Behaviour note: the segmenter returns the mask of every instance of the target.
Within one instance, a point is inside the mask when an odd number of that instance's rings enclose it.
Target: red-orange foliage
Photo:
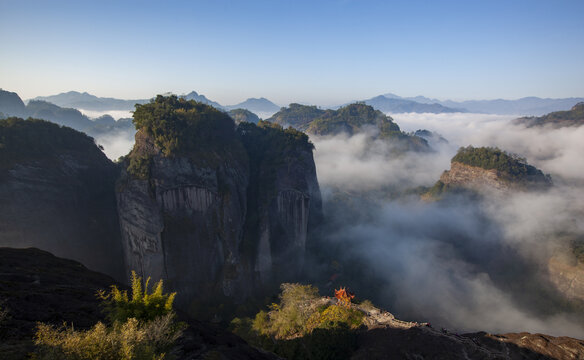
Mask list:
[[[353,299],[355,295],[354,294],[349,292],[343,287],[342,287],[338,290],[335,289],[335,296],[338,300],[338,305],[343,305],[347,307],[350,307],[351,301],[351,299]]]

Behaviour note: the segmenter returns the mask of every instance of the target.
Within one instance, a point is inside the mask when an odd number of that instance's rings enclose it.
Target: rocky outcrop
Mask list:
[[[194,301],[210,300],[217,296],[226,296],[240,301],[271,282],[297,275],[301,272],[309,230],[316,224],[321,205],[320,195],[311,147],[282,146],[282,143],[295,144],[294,140],[281,129],[263,129],[251,123],[242,123],[242,129],[232,132],[226,131],[222,146],[213,148],[196,145],[178,154],[166,155],[149,132],[141,128],[136,135],[136,143],[124,166],[131,169],[130,161],[141,158],[146,167],[145,176],[137,176],[129,170],[123,170],[118,186],[117,198],[127,271],[136,270],[141,276],[162,279],[178,294],[177,303],[184,308]],[[217,119],[234,129],[233,121],[224,113],[216,112]],[[180,141],[198,144],[197,139],[184,139]],[[306,137],[301,140],[308,145]]]
[[[496,168],[487,170],[482,168],[468,165],[452,161],[450,170],[445,172],[441,175],[440,180],[443,183],[452,186],[458,186],[470,188],[475,190],[479,190],[487,188],[501,191],[505,191],[509,189],[511,185],[510,183],[502,180]]]
[[[512,190],[525,190],[544,189],[551,186],[551,180],[543,174],[529,177],[527,180],[515,181],[496,169],[486,169],[453,161],[450,170],[443,173],[440,178],[440,181],[447,186],[452,187],[458,187],[470,189],[477,191],[494,191],[503,193]]]

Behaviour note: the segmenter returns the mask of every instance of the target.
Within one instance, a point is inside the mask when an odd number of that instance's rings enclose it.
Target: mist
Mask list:
[[[584,235],[584,202],[574,200],[584,198],[584,141],[584,128],[527,128],[510,124],[513,116],[470,114],[400,114],[393,117],[404,131],[427,129],[439,133],[449,141],[429,153],[410,153],[400,156],[390,155],[385,143],[369,141],[366,135],[323,137],[310,137],[315,145],[315,161],[329,225],[325,241],[327,248],[338,250],[335,256],[345,267],[338,285],[348,285],[404,320],[426,321],[458,331],[486,331],[496,333],[527,331],[584,338],[583,315],[566,303],[548,279],[547,263],[551,257],[566,252],[567,240],[557,234]],[[552,175],[555,186],[547,192],[518,192],[511,194],[488,194],[479,201],[461,197],[433,203],[420,201],[419,196],[403,196],[394,201],[377,196],[374,202],[358,198],[363,193],[388,188],[404,190],[422,186],[431,186],[450,165],[450,160],[459,146],[496,146],[526,158],[529,163]],[[338,193],[349,193],[355,197],[350,208],[335,201]]]
[[[115,160],[122,156],[128,155],[134,144],[134,140],[135,130],[127,131],[119,131],[115,133],[106,133],[98,135],[95,139],[96,143],[103,146],[103,150],[106,156],[111,160]]]
[[[133,114],[133,111],[127,110],[112,110],[100,111],[92,110],[78,109],[82,114],[88,117],[93,119],[98,118],[104,115],[109,115],[116,120],[118,120],[122,118],[132,118]]]

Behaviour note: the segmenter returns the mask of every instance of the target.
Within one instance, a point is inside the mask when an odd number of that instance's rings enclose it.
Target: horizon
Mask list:
[[[192,90],[224,105],[239,103],[249,98],[265,97],[279,105],[298,103],[332,106],[392,92],[402,97],[426,96],[433,99],[461,101],[468,100],[517,99],[525,97],[556,98],[584,97],[584,47],[575,45],[584,42],[583,1],[531,1],[475,3],[464,1],[427,2],[330,0],[318,2],[254,1],[242,3],[225,1],[176,1],[162,5],[156,2],[122,3],[111,1],[88,3],[67,1],[47,2],[32,0],[0,2],[0,42],[3,46],[3,55],[0,59],[0,86],[26,99],[72,91],[87,92],[96,96],[123,99],[142,99],[169,92],[186,95]]]

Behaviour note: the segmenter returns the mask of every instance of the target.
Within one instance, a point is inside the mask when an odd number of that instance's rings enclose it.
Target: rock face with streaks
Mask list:
[[[315,226],[320,212],[320,195],[310,143],[304,134],[287,132],[278,127],[263,127],[243,122],[237,129],[230,117],[208,106],[171,97],[159,97],[150,103],[138,107],[135,116],[137,130],[135,147],[123,163],[122,175],[117,186],[117,199],[127,272],[133,269],[143,276],[161,279],[179,294],[178,304],[184,306],[195,300],[203,300],[218,296],[244,298],[269,282],[298,275],[302,268],[304,252],[311,227]],[[166,113],[159,115],[159,108],[165,108]]]

